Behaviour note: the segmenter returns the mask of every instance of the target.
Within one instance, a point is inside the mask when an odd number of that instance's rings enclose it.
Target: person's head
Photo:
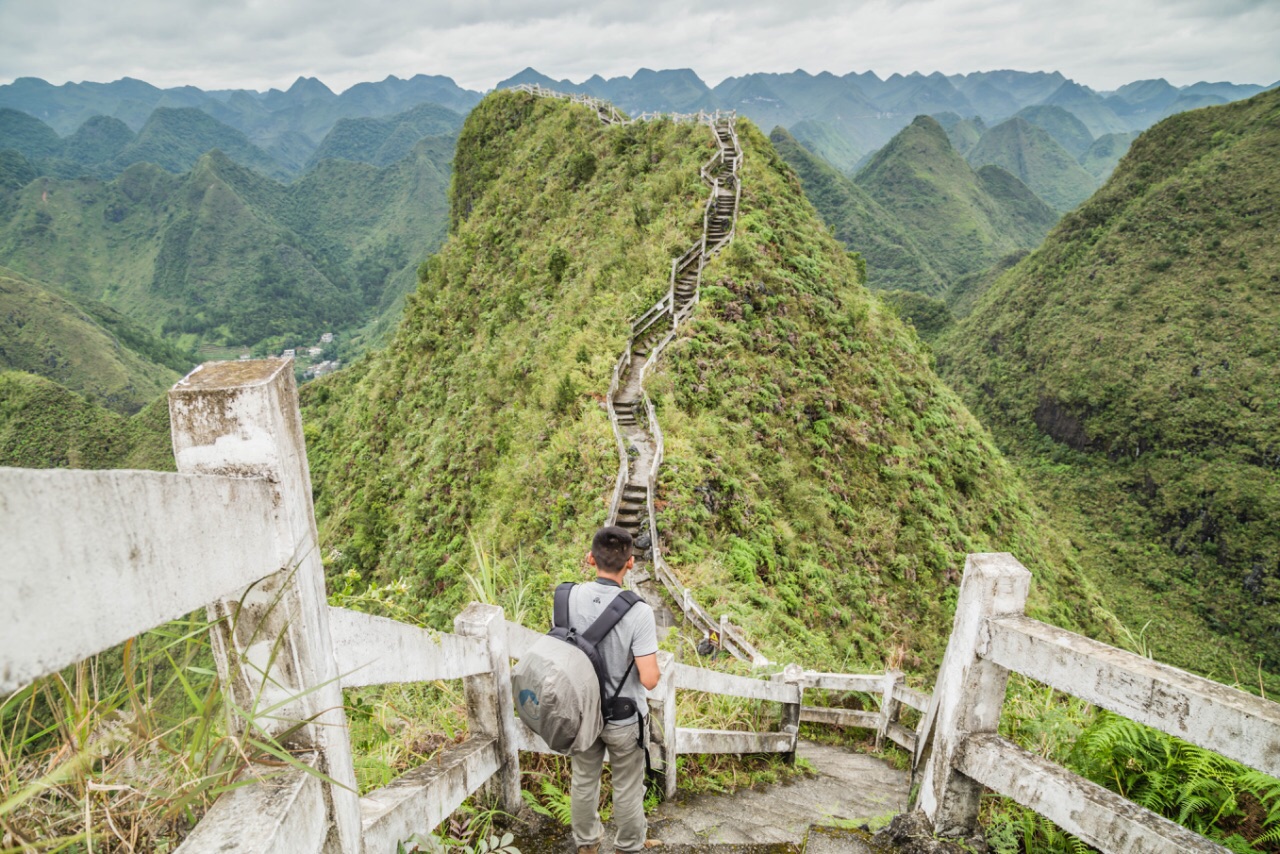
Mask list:
[[[597,531],[593,539],[588,561],[602,574],[617,575],[632,564],[634,560],[632,553],[632,537],[628,531],[618,526],[606,526]]]

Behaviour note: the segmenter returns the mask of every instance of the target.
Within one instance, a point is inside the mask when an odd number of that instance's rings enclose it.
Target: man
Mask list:
[[[621,719],[607,720],[600,737],[591,746],[572,754],[572,780],[571,793],[572,827],[578,854],[596,854],[604,832],[598,811],[601,777],[606,747],[609,753],[613,787],[613,817],[617,826],[616,851],[627,854],[663,844],[658,840],[647,840],[647,824],[643,807],[645,783],[646,757],[641,743],[647,711],[647,691],[659,682],[656,627],[653,611],[647,603],[637,602],[598,646],[607,675],[602,703],[618,692],[619,704],[630,699],[637,712]],[[570,628],[585,632],[622,590],[624,577],[634,564],[631,535],[621,527],[607,526],[596,533],[586,562],[596,570],[596,580],[573,587],[569,603]]]

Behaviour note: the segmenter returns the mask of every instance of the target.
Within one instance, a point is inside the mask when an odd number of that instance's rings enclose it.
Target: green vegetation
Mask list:
[[[961,155],[966,157],[987,130],[985,122],[979,117],[964,118],[952,112],[943,112],[932,116],[945,130],[954,150]]]
[[[0,700],[0,822],[17,850],[42,852],[112,850],[123,840],[136,850],[170,851],[220,794],[235,787],[235,779],[255,759],[268,758],[285,766],[298,763],[286,750],[251,727],[259,709],[242,710],[225,701],[212,666],[208,623],[192,619],[173,622],[46,678]],[[243,736],[228,735],[228,724],[239,719],[250,726]]]
[[[1070,210],[1089,197],[1097,185],[1095,179],[1078,164],[1074,157],[1043,129],[1018,116],[989,129],[965,156],[974,167],[990,164],[998,166],[1019,178],[1042,200],[1061,213]]]
[[[1105,180],[1115,169],[1121,158],[1128,150],[1136,134],[1126,133],[1112,133],[1098,138],[1080,157],[1080,162],[1083,168],[1099,180]]]
[[[935,293],[944,289],[943,277],[932,268],[924,253],[905,227],[898,223],[893,215],[881,208],[861,187],[800,145],[787,131],[779,127],[773,130],[770,139],[777,152],[798,174],[806,195],[841,242],[860,253],[867,263],[867,284],[872,287],[886,289],[900,288]]]
[[[842,135],[839,130],[828,123],[816,120],[804,120],[791,127],[789,132],[803,147],[845,174],[852,174],[860,161],[865,155]],[[780,128],[776,128],[770,137],[777,133]],[[788,129],[782,129],[785,134]]]
[[[1074,114],[1059,106],[1036,105],[1025,108],[1017,113],[1017,117],[1044,130],[1074,158],[1080,158],[1094,142],[1094,138],[1085,125]]]
[[[900,222],[947,284],[967,274],[980,271],[1012,251],[1035,247],[1056,220],[1056,215],[1019,180],[1002,169],[986,166],[975,172],[953,149],[943,128],[933,119],[922,115],[873,156],[856,178],[856,183]],[[903,282],[901,286],[938,296],[942,290],[924,283],[913,286]]]
[[[950,312],[956,318],[966,317],[972,310],[977,301],[996,280],[1001,275],[1030,254],[1028,250],[1020,250],[1004,257],[987,269],[967,275],[957,280],[946,293],[945,301]]]
[[[1183,741],[1036,684],[1019,676],[1011,680],[1000,733],[1028,750],[1061,765],[1138,804],[1226,846],[1239,854],[1273,854],[1280,851],[1280,781]],[[983,801],[982,822],[986,840],[994,854],[1079,854],[1093,850],[1037,814],[1001,797],[990,795]]]
[[[388,166],[406,157],[418,141],[424,137],[439,136],[452,140],[460,130],[463,120],[462,115],[434,104],[422,104],[403,113],[383,119],[375,118],[342,119],[327,134],[311,158],[311,166],[325,159],[343,159],[369,163],[378,166]]]
[[[0,266],[0,361],[0,370],[17,370],[42,375],[104,406],[127,414],[137,410],[168,388],[180,375],[175,369],[150,362],[142,354],[160,356],[183,371],[195,363],[152,337],[106,306],[94,306],[97,316],[90,316],[59,295]]]
[[[93,469],[120,468],[138,468],[173,471],[174,465],[169,436],[167,399],[161,396],[129,418],[102,407],[47,379],[17,371],[2,371],[0,375],[0,466],[35,468],[63,467]]]
[[[501,557],[522,554],[535,590],[550,591],[550,580],[576,576],[586,536],[604,519],[616,468],[615,445],[599,401],[631,318],[665,291],[670,261],[699,234],[705,191],[696,172],[713,148],[707,128],[661,122],[605,129],[589,110],[508,92],[488,97],[466,120],[456,156],[451,238],[429,264],[391,344],[353,368],[305,387],[305,419],[324,546],[336,575],[352,571],[379,584],[407,582],[406,607],[441,625],[471,593],[458,581],[471,560],[470,531]],[[707,269],[702,302],[664,357],[649,386],[666,432],[666,459],[658,497],[659,519],[675,569],[708,607],[741,623],[771,657],[841,668],[876,666],[897,648],[917,672],[933,668],[944,640],[965,552],[1010,549],[1037,573],[1034,611],[1048,620],[1100,630],[1106,619],[1075,571],[1066,543],[1055,536],[981,429],[931,371],[921,344],[861,284],[858,264],[827,233],[801,194],[799,183],[751,124],[738,129],[746,151],[738,237]],[[568,260],[558,278],[549,269],[558,249]],[[586,153],[595,158],[592,175],[575,168]],[[573,398],[558,392],[568,376]]]
[[[954,318],[944,300],[913,291],[905,290],[895,290],[878,293],[881,300],[890,306],[903,321],[910,323],[923,340],[931,341],[954,323]]]
[[[1270,92],[1249,101],[1177,115],[1142,135],[1106,185],[1087,203],[1066,217],[1039,249],[991,285],[972,313],[938,344],[945,373],[1015,455],[1084,556],[1121,620],[1136,627],[1147,623],[1156,657],[1230,681],[1250,678],[1260,661],[1263,681],[1274,687],[1280,667],[1280,563],[1279,404],[1273,391],[1280,386],[1280,254],[1272,237],[1280,221],[1272,200],[1280,191],[1274,160],[1280,148],[1280,93]]]
[[[34,179],[18,160],[0,164],[0,192],[0,262],[27,277],[50,284],[87,306],[92,299],[128,316],[151,333],[180,338],[185,345],[214,344],[244,347],[285,335],[311,342],[331,330],[347,338],[366,324],[398,315],[399,299],[413,287],[417,265],[443,240],[451,140],[435,138],[418,142],[407,157],[386,168],[343,161],[327,161],[291,186],[275,183],[215,152],[201,158],[193,171],[177,177],[148,164],[133,165],[113,181]],[[112,329],[122,340],[130,335],[117,323]],[[153,354],[172,366],[172,357]]]

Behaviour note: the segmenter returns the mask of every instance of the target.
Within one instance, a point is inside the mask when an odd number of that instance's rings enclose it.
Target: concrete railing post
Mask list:
[[[351,854],[361,851],[361,817],[342,693],[332,648],[324,576],[311,500],[311,485],[291,359],[204,363],[178,382],[169,393],[173,446],[180,473],[265,478],[273,485],[275,508],[263,524],[274,527],[279,571],[254,585],[245,594],[209,604],[217,666],[231,699],[249,714],[237,724],[281,737],[289,748],[317,751],[322,771],[339,784],[324,787],[333,821],[329,849]]]
[[[879,751],[888,735],[890,725],[898,719],[899,704],[894,695],[894,690],[904,676],[901,671],[891,670],[886,672],[883,681],[883,697],[875,743],[875,747]]]
[[[660,650],[657,660],[661,676],[658,685],[649,692],[650,728],[650,742],[658,742],[658,752],[661,759],[662,791],[664,800],[674,798],[677,787],[677,742],[675,661],[672,653]]]
[[[993,617],[1024,613],[1032,575],[1009,553],[968,554],[958,599],[952,631],[934,692],[933,748],[925,766],[918,804],[933,823],[936,833],[945,836],[969,835],[976,824],[982,786],[955,770],[955,759],[968,735],[997,732],[1005,695],[1009,671],[980,657],[987,642],[986,620]]]
[[[782,712],[779,731],[791,735],[791,750],[784,754],[784,761],[789,765],[794,765],[796,757],[796,748],[802,708],[803,689],[802,683],[804,676],[803,668],[796,664],[787,664],[783,671],[783,681],[787,684],[795,686],[797,690],[796,703],[782,703]]]
[[[503,611],[501,607],[472,602],[454,620],[455,632],[460,635],[487,639],[491,672],[464,679],[464,687],[471,730],[496,738],[502,762],[496,782],[492,781],[486,788],[491,795],[496,795],[504,810],[513,814],[521,805],[517,726],[511,687],[511,669]]]

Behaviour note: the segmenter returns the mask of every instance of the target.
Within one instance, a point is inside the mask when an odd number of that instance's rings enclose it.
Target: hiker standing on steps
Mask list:
[[[647,821],[644,814],[646,755],[643,748],[647,708],[647,690],[656,686],[660,676],[656,653],[658,649],[655,619],[651,607],[642,601],[634,604],[598,645],[607,675],[604,698],[616,696],[613,716],[607,720],[600,737],[586,749],[572,752],[571,800],[572,828],[578,854],[596,854],[604,833],[598,810],[602,770],[606,747],[609,753],[613,788],[613,817],[617,827],[616,851],[633,852],[663,844],[657,840],[647,840]],[[569,603],[570,628],[585,632],[623,589],[623,579],[634,564],[632,536],[623,528],[608,525],[596,533],[586,560],[596,571],[596,580],[573,587]]]

